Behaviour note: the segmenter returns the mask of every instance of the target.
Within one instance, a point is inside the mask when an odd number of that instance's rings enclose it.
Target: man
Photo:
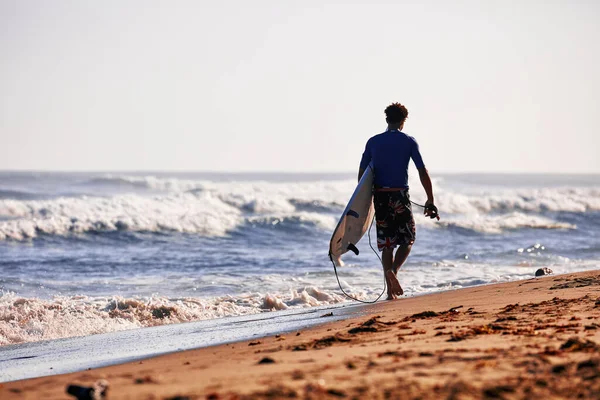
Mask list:
[[[402,132],[409,111],[399,103],[393,103],[385,109],[386,119],[388,126],[386,132],[374,136],[367,141],[366,147],[361,159],[358,178],[360,179],[368,165],[372,165],[374,172],[374,201],[376,220],[378,249],[382,252],[382,260],[387,287],[388,299],[395,299],[403,294],[403,290],[397,278],[397,272],[408,257],[415,239],[415,224],[408,189],[408,165],[411,158],[418,170],[420,179],[427,196],[424,213],[427,217],[434,218],[438,215],[435,206],[431,180],[423,162],[416,140]],[[399,247],[394,255],[395,246]]]

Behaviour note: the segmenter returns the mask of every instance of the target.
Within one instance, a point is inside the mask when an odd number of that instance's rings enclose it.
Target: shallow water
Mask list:
[[[0,172],[0,345],[102,333],[167,324],[347,302],[339,290],[327,253],[330,235],[355,185],[354,174],[97,174],[29,173]],[[531,277],[537,268],[548,267],[559,273],[596,269],[600,263],[600,175],[477,175],[434,175],[435,198],[443,219],[438,223],[417,215],[417,241],[409,259],[399,275],[408,295]],[[345,289],[361,299],[373,299],[382,291],[382,271],[366,237],[358,246],[361,255],[346,254],[340,276]],[[425,197],[418,183],[411,181],[411,199],[421,203]]]
[[[361,315],[364,309],[362,305],[339,304],[332,306],[324,306],[275,312],[257,315],[230,317],[180,324],[162,326],[79,337],[10,345],[0,348],[0,382],[10,381],[72,372],[122,363],[173,352],[279,334],[297,331],[325,322],[329,322]]]

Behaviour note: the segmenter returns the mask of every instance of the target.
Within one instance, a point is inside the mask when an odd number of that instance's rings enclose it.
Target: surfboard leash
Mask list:
[[[436,220],[440,220],[439,212],[436,206],[432,204],[426,205],[422,205],[410,200],[411,203],[426,210],[430,210],[431,212],[432,213],[428,216],[432,219],[438,218]]]
[[[383,274],[384,278],[384,287],[381,293],[375,300],[371,301],[366,301],[358,299],[352,296],[345,292],[342,286],[337,272],[337,268],[330,255],[330,260],[331,260],[339,287],[343,294],[349,298],[355,301],[366,304],[371,304],[375,303],[382,297],[386,290],[387,284],[385,278],[385,273]],[[432,212],[430,216],[431,219],[437,218],[439,221],[439,211],[435,205],[422,205],[410,200],[411,203],[426,210],[431,210]],[[371,229],[375,220],[375,216],[374,215],[372,221],[368,230],[369,245],[372,250],[379,260],[381,265],[383,266],[383,263],[381,257],[372,245],[371,238]]]
[[[358,302],[366,304],[371,304],[375,303],[382,297],[385,292],[387,287],[385,279],[385,274],[383,274],[384,278],[384,287],[381,293],[375,300],[371,301],[367,301],[358,299],[352,296],[345,291],[342,286],[337,272],[337,268],[330,255],[330,259],[332,263],[338,284],[339,287],[343,294],[347,297]],[[382,266],[382,259],[373,247],[371,241],[371,229],[375,220],[375,216],[374,215],[368,231],[369,244],[371,248],[380,261]]]

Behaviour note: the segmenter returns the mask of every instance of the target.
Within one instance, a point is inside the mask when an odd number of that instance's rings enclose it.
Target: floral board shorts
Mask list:
[[[397,246],[406,246],[410,245],[414,242],[416,235],[416,231],[408,189],[404,189],[392,191],[378,191],[377,188],[374,192],[374,204],[376,217],[377,239],[378,249],[381,251],[386,248],[394,249]]]

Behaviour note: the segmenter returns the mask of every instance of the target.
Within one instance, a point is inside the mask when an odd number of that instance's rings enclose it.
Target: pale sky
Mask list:
[[[301,171],[356,171],[367,138],[385,130],[383,109],[395,100],[406,105],[410,114],[404,131],[418,139],[426,165],[433,172],[600,172],[600,22],[600,1],[367,1],[170,1],[0,0],[0,169],[69,170]]]

